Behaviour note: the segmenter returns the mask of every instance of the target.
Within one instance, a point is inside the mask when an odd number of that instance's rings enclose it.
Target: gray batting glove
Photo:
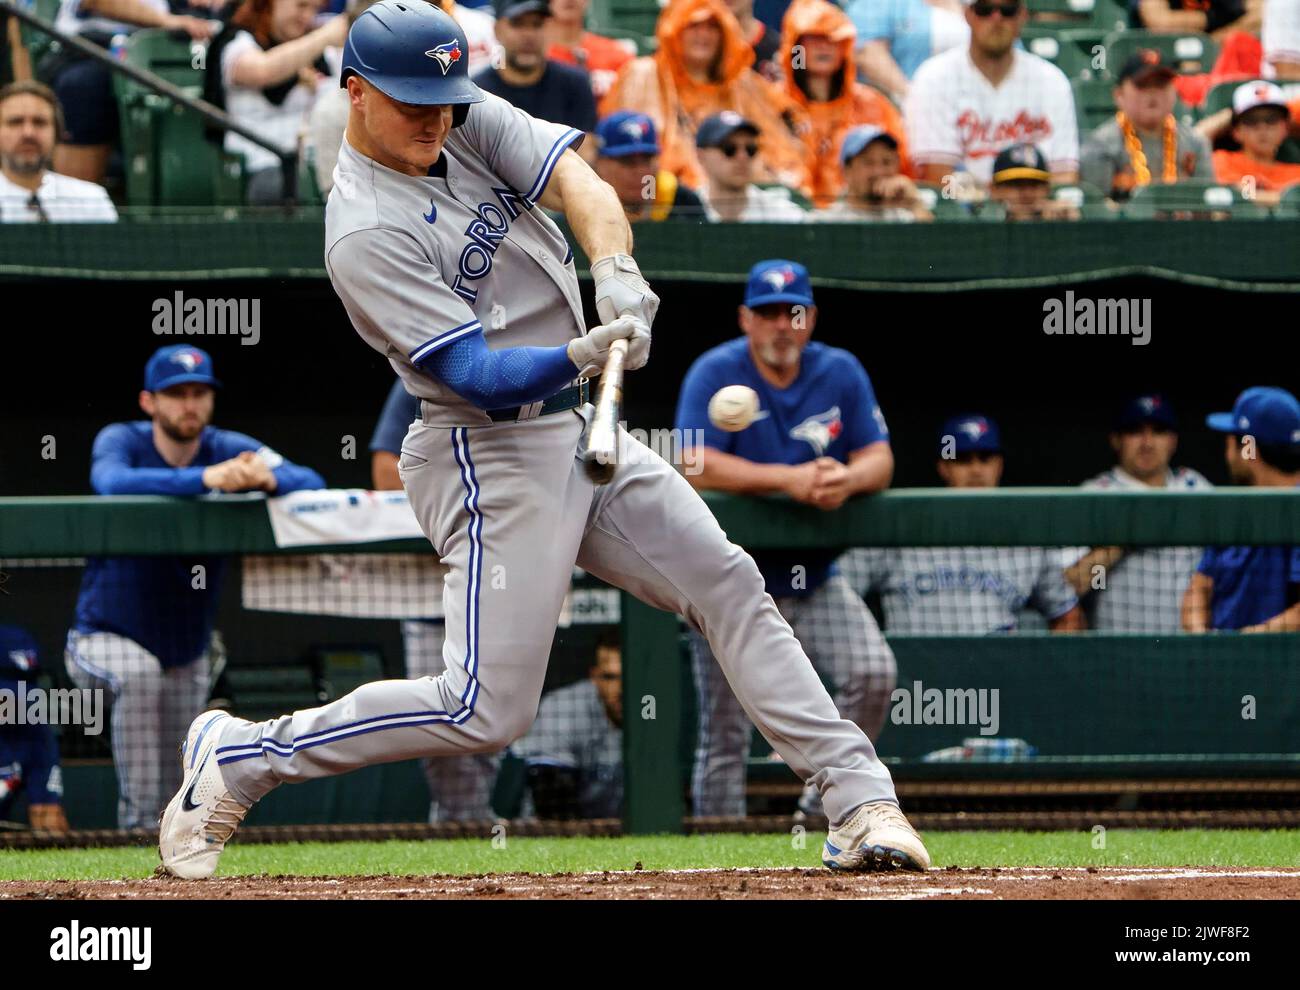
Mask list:
[[[644,366],[648,359],[650,340],[649,330],[641,320],[631,316],[623,316],[609,323],[592,329],[584,336],[570,341],[566,348],[568,356],[584,377],[596,375],[602,370],[609,356],[609,349],[615,340],[628,339],[628,351],[625,363],[625,370],[636,370]]]
[[[630,314],[643,322],[648,332],[652,325],[660,300],[643,278],[635,260],[628,254],[617,254],[595,260],[590,266],[595,285],[595,300],[599,317],[606,325],[620,316]]]

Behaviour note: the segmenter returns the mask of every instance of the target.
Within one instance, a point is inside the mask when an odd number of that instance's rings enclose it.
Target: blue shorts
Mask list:
[[[86,146],[118,144],[119,135],[119,115],[110,70],[93,59],[86,58],[74,61],[62,68],[54,79],[53,87],[62,107],[66,124],[65,144]]]

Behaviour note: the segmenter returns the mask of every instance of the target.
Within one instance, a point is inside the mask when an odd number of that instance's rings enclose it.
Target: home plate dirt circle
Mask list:
[[[0,881],[0,899],[284,899],[293,900],[440,899],[891,899],[895,900],[1044,899],[1300,899],[1300,868],[949,868],[925,873],[841,874],[819,869],[635,870],[556,874],[496,874],[472,876],[380,876],[356,877],[246,876],[197,881],[157,878],[108,881]]]

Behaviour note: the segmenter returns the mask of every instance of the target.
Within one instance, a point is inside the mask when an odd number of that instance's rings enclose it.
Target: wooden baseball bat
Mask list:
[[[586,474],[596,484],[605,484],[612,480],[618,465],[618,426],[621,416],[624,368],[628,344],[627,339],[618,339],[611,344],[607,360],[601,373],[594,413],[588,432],[582,458]]]

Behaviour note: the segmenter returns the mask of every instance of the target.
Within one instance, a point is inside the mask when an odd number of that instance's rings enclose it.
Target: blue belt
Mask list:
[[[579,384],[562,390],[547,399],[525,405],[486,411],[490,418],[496,422],[524,421],[557,412],[573,409],[589,401],[589,383],[587,379],[579,379]]]

